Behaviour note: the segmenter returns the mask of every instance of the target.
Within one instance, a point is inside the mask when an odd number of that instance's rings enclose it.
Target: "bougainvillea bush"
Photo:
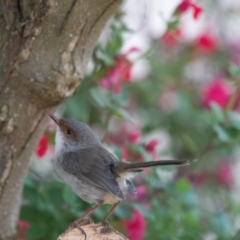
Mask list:
[[[137,191],[136,199],[127,195],[127,201],[123,201],[110,218],[109,223],[116,229],[126,234],[130,240],[155,239],[166,240],[188,240],[240,239],[240,180],[239,175],[240,111],[240,39],[232,39],[219,33],[207,22],[205,28],[192,39],[186,38],[184,26],[181,22],[184,14],[189,14],[189,21],[197,21],[202,17],[208,18],[213,10],[210,3],[202,6],[192,0],[183,0],[174,10],[170,19],[166,22],[167,28],[162,36],[153,40],[150,48],[143,53],[140,46],[131,46],[124,52],[125,34],[131,34],[131,30],[123,20],[124,13],[118,13],[111,25],[111,33],[106,43],[99,42],[92,57],[91,68],[75,95],[64,104],[57,112],[59,116],[77,119],[90,125],[102,140],[103,144],[121,160],[134,162],[164,159],[199,159],[188,166],[147,169],[134,180]],[[36,149],[25,185],[19,225],[19,239],[55,239],[74,220],[91,206],[77,197],[68,186],[61,182],[52,169],[51,162],[54,152],[54,142],[55,126],[50,122]],[[144,61],[149,73],[141,77],[133,78],[137,60]],[[100,221],[110,207],[104,205],[92,215],[93,221]],[[232,21],[240,11],[229,7],[229,15],[221,16],[222,21]]]

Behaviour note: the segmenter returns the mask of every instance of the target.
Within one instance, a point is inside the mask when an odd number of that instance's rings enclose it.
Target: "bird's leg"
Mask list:
[[[120,201],[116,203],[115,203],[112,207],[108,213],[104,218],[102,221],[102,224],[105,225],[106,225],[106,222],[108,218],[113,212],[118,205],[119,205]]]
[[[86,225],[84,221],[84,218],[89,215],[95,210],[101,206],[101,204],[97,205],[87,210],[82,216],[77,219],[68,227],[71,227],[69,228],[74,227],[81,231],[81,233],[85,236],[85,240],[87,237],[86,232],[82,229],[81,225]]]
[[[99,204],[93,207],[88,209],[84,214],[74,221],[74,223],[77,223],[81,225],[81,221],[87,216],[89,215],[95,210],[101,206],[101,204]]]

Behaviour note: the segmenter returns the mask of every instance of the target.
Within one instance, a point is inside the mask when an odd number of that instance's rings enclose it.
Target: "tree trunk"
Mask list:
[[[21,201],[21,196],[24,180],[28,170],[30,156],[49,119],[47,114],[54,111],[59,104],[72,95],[81,82],[95,44],[105,24],[121,3],[121,0],[74,0],[68,1],[46,0],[0,0],[0,119],[0,239],[14,239]]]

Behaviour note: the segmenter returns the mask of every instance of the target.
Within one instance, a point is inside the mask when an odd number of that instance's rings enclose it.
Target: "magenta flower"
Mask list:
[[[126,230],[129,240],[143,240],[146,228],[146,222],[144,217],[140,212],[135,209],[133,211],[133,215],[131,219],[127,219],[123,221],[123,225]]]
[[[135,47],[134,47],[130,49],[125,53],[115,58],[115,65],[109,68],[107,72],[107,75],[100,80],[100,85],[104,88],[108,89],[112,91],[116,94],[120,92],[122,87],[123,82],[129,82],[132,78],[131,74],[132,68],[133,63],[128,60],[127,57],[131,53],[139,51],[139,49]]]
[[[128,135],[128,141],[132,143],[137,143],[139,140],[141,135],[141,131],[139,129],[135,129],[131,131]]]
[[[179,4],[178,9],[178,11],[181,13],[183,13],[189,10],[190,9],[192,9],[193,13],[193,17],[196,21],[202,13],[203,11],[203,9],[199,6],[190,0],[184,0]]]
[[[231,164],[228,162],[221,162],[217,167],[217,173],[216,171],[218,181],[221,185],[226,187],[230,187],[233,182],[233,173]]]
[[[188,177],[190,182],[193,183],[191,184],[197,187],[202,185],[206,180],[207,175],[203,172],[191,172]]]
[[[17,239],[26,239],[26,233],[27,231],[30,227],[30,223],[24,220],[19,220],[18,225],[18,230]]]
[[[146,186],[143,185],[141,186],[136,187],[136,196],[139,201],[140,199],[140,201],[145,199],[147,191]]]
[[[37,156],[40,158],[42,158],[46,153],[48,148],[49,138],[47,135],[43,135],[40,140],[36,148],[36,152],[35,150]]]
[[[217,40],[210,34],[206,32],[207,33],[204,33],[198,37],[195,44],[196,44],[196,48],[201,51],[204,52],[212,52],[216,50],[217,48]]]
[[[202,92],[202,96],[203,106],[207,107],[208,108],[209,107],[211,102],[213,102],[219,105],[220,107],[225,108],[229,102],[230,99],[233,92],[233,90],[229,84],[222,79],[219,78],[210,83],[205,86]]]
[[[162,36],[162,40],[166,46],[167,45],[169,47],[176,47],[174,46],[178,45],[180,39],[182,35],[181,31],[178,29],[171,29],[167,31],[166,31],[164,35]]]
[[[150,142],[145,145],[145,149],[149,152],[154,152],[157,146],[160,142],[158,139],[154,139],[150,141]]]

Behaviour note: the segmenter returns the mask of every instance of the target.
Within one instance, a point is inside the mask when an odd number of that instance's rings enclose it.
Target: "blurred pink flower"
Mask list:
[[[204,33],[197,38],[195,44],[197,49],[201,51],[202,52],[212,52],[216,50],[217,48],[217,41],[210,33],[206,32],[207,33]]]
[[[162,40],[166,46],[167,45],[169,47],[176,47],[174,46],[178,45],[179,39],[180,39],[182,35],[180,30],[178,29],[171,29],[167,31],[166,31],[164,35],[162,36]]]
[[[131,219],[127,219],[123,221],[123,225],[126,230],[129,240],[143,240],[146,228],[146,222],[144,216],[138,211],[134,209],[133,211],[133,215]]]
[[[167,89],[160,95],[159,100],[159,106],[163,111],[167,112],[171,112],[177,108],[179,101],[178,93],[173,89]]]
[[[152,140],[144,146],[146,150],[151,156],[154,160],[155,159],[157,155],[156,148],[160,142],[158,139],[154,139]]]
[[[36,155],[40,158],[42,158],[46,153],[48,148],[49,138],[47,135],[43,135],[40,139],[35,151]]]
[[[208,108],[209,107],[211,102],[213,102],[219,105],[220,107],[225,108],[229,102],[230,99],[232,94],[233,94],[233,90],[231,86],[227,82],[220,78],[217,78],[212,82],[206,85],[205,86],[202,92],[202,96],[203,106]]]
[[[154,139],[152,140],[147,144],[145,146],[146,151],[151,155],[152,159],[156,159],[157,155],[156,146],[157,148],[157,145],[161,142],[157,139]],[[148,170],[150,169],[145,169]]]
[[[141,135],[141,131],[139,129],[135,129],[131,131],[128,135],[128,141],[132,143],[137,143],[139,140]]]
[[[220,184],[226,187],[230,187],[233,182],[233,176],[232,165],[228,162],[221,162],[217,167],[216,177]]]
[[[141,186],[136,187],[136,194],[137,192],[136,196],[138,200],[144,200],[146,196],[147,191],[146,186],[143,185]]]
[[[145,149],[149,152],[151,152],[155,151],[155,150],[157,146],[160,142],[158,139],[154,139],[152,140],[148,143],[145,145]]]
[[[123,146],[122,149],[122,160],[126,160],[126,162],[129,158],[129,149],[125,146]]]
[[[18,230],[17,239],[21,240],[26,239],[26,233],[27,231],[30,227],[30,223],[24,220],[19,220],[18,223]]]
[[[240,38],[234,38],[233,42],[230,45],[230,49],[229,49],[231,53],[232,57],[232,61],[238,66],[240,67]]]
[[[202,172],[191,172],[188,177],[190,182],[193,183],[191,184],[197,187],[202,185],[206,180],[206,174]]]
[[[126,53],[116,57],[114,66],[108,69],[107,76],[103,77],[100,81],[100,85],[104,88],[108,89],[112,91],[116,94],[120,92],[122,87],[123,82],[129,82],[131,79],[131,72],[133,63],[126,58],[129,54],[135,52],[139,51],[139,49],[135,47],[130,48]]]
[[[131,47],[128,51],[122,54],[124,56],[126,56],[130,54],[135,52],[139,52],[141,50],[137,47]]]
[[[191,1],[193,0],[183,0],[178,6],[178,11],[181,13],[183,13],[189,10],[190,9],[192,9],[193,13],[193,17],[196,21],[197,20],[203,11],[203,10],[200,6],[193,2]]]

